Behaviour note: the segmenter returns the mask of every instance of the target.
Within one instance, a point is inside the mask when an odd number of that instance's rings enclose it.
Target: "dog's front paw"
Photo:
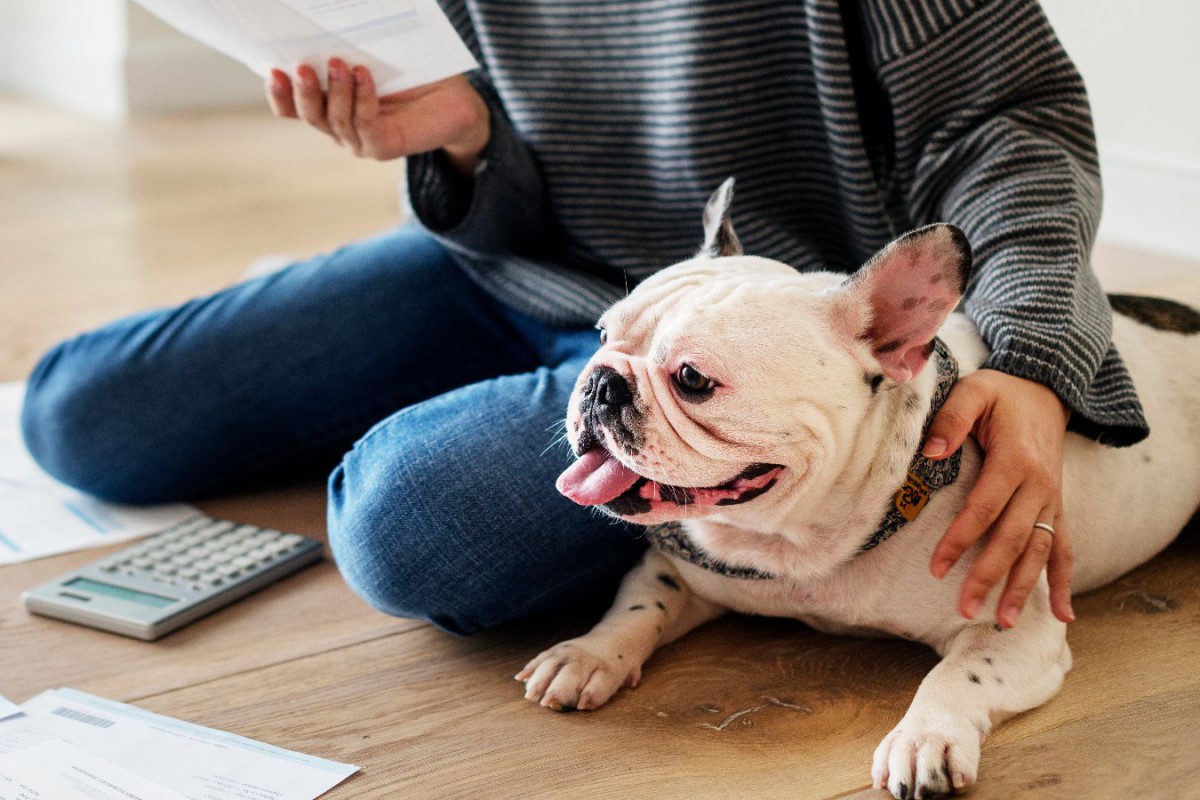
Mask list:
[[[581,638],[561,643],[540,654],[529,662],[515,677],[526,684],[525,698],[557,711],[574,709],[585,710],[598,708],[610,699],[622,685],[635,686],[640,678],[640,666],[626,663],[625,655],[605,653],[604,649]]]
[[[896,798],[903,800],[910,798],[932,798],[965,791],[975,783],[980,755],[981,733],[966,717],[947,713],[925,718],[905,717],[875,750],[872,772],[875,789],[886,788]]]

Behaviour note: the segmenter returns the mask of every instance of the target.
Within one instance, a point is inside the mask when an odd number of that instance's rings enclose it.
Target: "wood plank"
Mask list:
[[[111,547],[68,554],[0,568],[0,693],[19,703],[45,689],[68,686],[118,700],[129,701],[397,633],[424,625],[416,621],[393,618],[371,610],[345,586],[332,561],[328,559],[152,644],[28,614],[19,604],[21,591],[119,548]],[[202,504],[206,512],[324,538],[324,497],[320,487],[307,486],[264,491],[249,496],[220,498]]]

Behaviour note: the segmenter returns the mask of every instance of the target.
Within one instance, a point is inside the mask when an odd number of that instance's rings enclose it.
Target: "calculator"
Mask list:
[[[323,543],[313,538],[262,527],[197,515],[142,541],[23,593],[23,604],[28,611],[148,641],[152,641],[323,558]]]

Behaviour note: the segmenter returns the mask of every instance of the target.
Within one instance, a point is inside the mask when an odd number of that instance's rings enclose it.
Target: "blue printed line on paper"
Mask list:
[[[0,530],[0,545],[4,545],[14,553],[18,553],[22,552],[21,548],[14,542],[6,536]]]
[[[102,534],[108,533],[112,528],[71,501],[63,501],[63,506],[73,514],[98,532]]]

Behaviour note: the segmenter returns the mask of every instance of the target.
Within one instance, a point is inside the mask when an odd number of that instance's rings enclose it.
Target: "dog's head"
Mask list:
[[[578,378],[568,409],[567,434],[578,460],[559,477],[558,489],[572,500],[642,524],[720,515],[746,527],[747,514],[766,521],[785,512],[792,499],[846,448],[870,407],[887,389],[911,380],[926,364],[935,334],[964,292],[972,258],[964,234],[952,225],[932,225],[894,240],[850,278],[823,273],[805,274],[779,262],[743,254],[730,218],[732,179],[715,192],[704,214],[705,242],[698,256],[653,275],[599,319],[601,347]]]

